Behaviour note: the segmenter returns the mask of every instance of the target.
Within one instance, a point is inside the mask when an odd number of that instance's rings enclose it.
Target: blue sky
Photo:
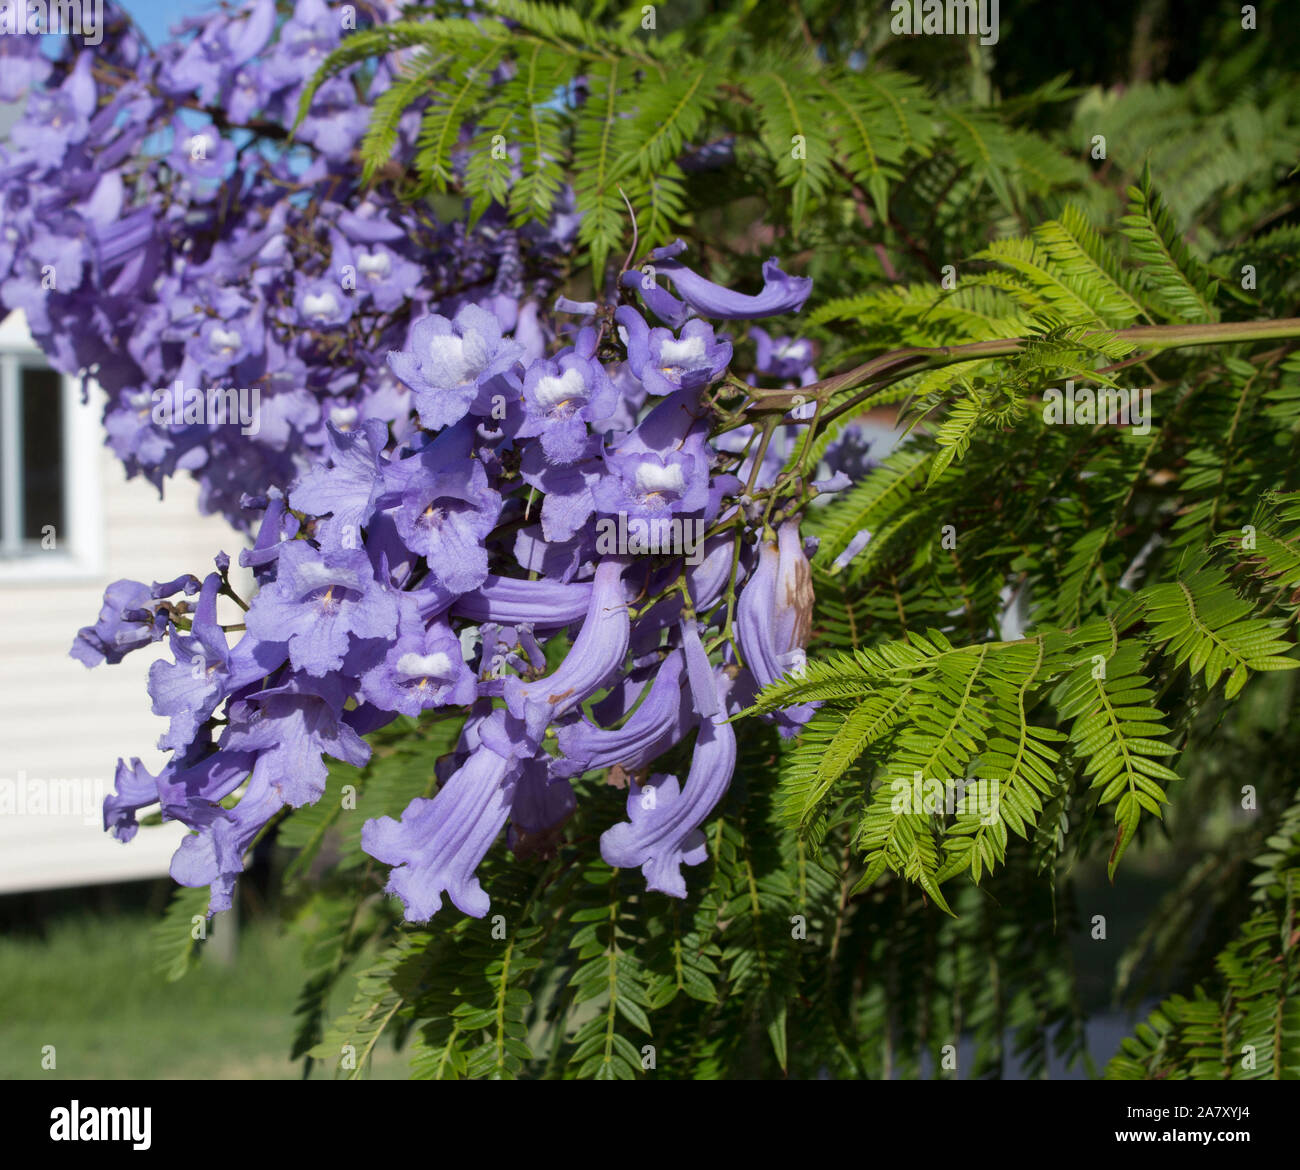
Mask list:
[[[183,19],[203,12],[215,6],[210,0],[118,0],[119,6],[130,13],[152,43],[156,45],[167,38],[169,28]]]

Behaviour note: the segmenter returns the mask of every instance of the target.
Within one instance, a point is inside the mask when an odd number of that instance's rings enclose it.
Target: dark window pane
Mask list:
[[[46,525],[52,525],[61,536],[65,526],[65,476],[63,442],[63,400],[61,375],[49,368],[24,367],[21,372],[21,389],[23,496],[22,532],[25,541],[40,542]]]

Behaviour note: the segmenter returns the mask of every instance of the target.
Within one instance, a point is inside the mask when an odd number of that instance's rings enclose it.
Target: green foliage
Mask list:
[[[338,987],[370,953],[377,941],[391,932],[398,917],[381,896],[382,870],[361,849],[361,828],[369,817],[401,815],[411,799],[434,792],[436,760],[454,746],[460,720],[416,721],[404,717],[372,736],[373,757],[363,770],[332,761],[324,795],[316,804],[296,810],[279,829],[278,844],[294,852],[282,874],[295,923],[307,940],[306,957],[309,974],[296,1006],[299,1022],[291,1057],[305,1057],[305,1073],[315,1059],[339,1060],[343,1041],[335,1034],[339,1047],[322,1047],[332,999]]]
[[[1105,1072],[1109,1079],[1300,1079],[1300,927],[1297,923],[1297,899],[1300,895],[1300,800],[1289,807],[1276,833],[1268,838],[1265,852],[1251,860],[1260,871],[1251,882],[1257,907],[1232,940],[1215,958],[1208,985],[1197,984],[1190,996],[1174,995],[1162,1003],[1124,1044]]]
[[[199,960],[202,939],[206,934],[206,924],[201,935],[196,936],[196,919],[205,924],[210,892],[206,887],[194,889],[179,887],[173,893],[165,912],[152,931],[155,968],[169,982],[177,981],[190,972]]]
[[[816,850],[848,823],[863,869],[854,890],[880,892],[903,880],[959,919],[967,885],[1036,873],[1051,880],[1061,859],[1103,848],[1111,878],[1147,822],[1165,823],[1189,771],[1196,775],[1206,754],[1255,678],[1295,669],[1293,625],[1300,600],[1300,503],[1294,490],[1297,399],[1295,358],[1260,345],[1192,357],[1122,332],[1142,322],[1211,323],[1234,309],[1219,290],[1220,276],[1188,247],[1149,174],[1142,175],[1117,235],[1100,230],[1075,206],[1023,237],[994,240],[972,258],[986,263],[952,289],[919,286],[872,292],[823,305],[813,316],[823,327],[870,322],[880,341],[855,352],[867,358],[896,346],[933,346],[934,365],[880,391],[844,390],[828,404],[910,399],[908,437],[871,475],[809,518],[821,542],[815,564],[818,658],[760,695],[757,712],[815,699],[821,709],[784,760],[779,807],[790,828]],[[1237,864],[1255,832],[1231,838],[1176,891],[1124,969],[1131,974],[1143,948],[1168,965],[1193,921],[1238,924],[1215,957],[1181,954],[1192,970],[1211,972],[1215,988],[1164,1003],[1110,1068],[1110,1076],[1292,1076],[1296,1057],[1291,877],[1269,880],[1276,899],[1242,922],[1228,884],[1215,896],[1206,887]],[[1044,390],[1066,377],[1093,387],[1146,383],[1155,404],[1150,429],[1108,425],[1052,426],[1044,413]],[[970,358],[938,347],[986,342],[990,356]],[[847,565],[841,556],[863,529],[871,539]],[[1112,808],[1115,833],[1102,834],[1095,813]],[[1294,797],[1294,778],[1279,778],[1273,791]],[[949,779],[959,782],[956,806],[943,804]],[[1166,830],[1183,839],[1195,811]],[[1191,805],[1213,798],[1199,779]]]
[[[400,115],[414,109],[422,120],[411,179],[416,192],[463,194],[476,217],[494,203],[505,206],[514,224],[547,220],[564,185],[571,182],[582,218],[578,240],[597,284],[603,283],[609,258],[626,252],[633,230],[624,201],[631,205],[640,239],[661,242],[692,233],[696,208],[717,202],[681,164],[693,149],[722,142],[743,165],[725,176],[726,201],[760,197],[797,233],[821,236],[850,206],[888,225],[891,199],[910,168],[943,154],[965,171],[955,195],[969,201],[981,190],[1007,211],[1018,212],[1033,198],[1084,182],[1087,170],[1041,136],[1009,125],[996,108],[975,109],[959,95],[942,99],[905,72],[889,69],[858,70],[808,50],[793,50],[787,37],[768,41],[761,21],[716,17],[671,29],[642,29],[635,21],[588,21],[564,5],[500,0],[470,22],[457,4],[433,4],[413,19],[352,33],[324,65],[301,99],[300,115],[308,109],[316,86],[345,67],[405,50],[395,67],[402,80],[377,103],[361,155],[371,178],[390,166]],[[489,85],[495,70],[509,69],[506,83]]]
[[[897,405],[904,439],[859,483],[806,511],[816,603],[807,669],[768,688],[737,725],[741,754],[731,792],[707,825],[708,862],[687,871],[688,898],[668,899],[597,860],[596,842],[625,799],[598,774],[579,779],[577,813],[542,850],[494,850],[480,872],[493,907],[481,922],[442,913],[424,928],[403,926],[359,840],[360,824],[437,790],[436,760],[453,746],[456,724],[405,721],[378,736],[368,769],[332,769],[325,798],[279,825],[292,910],[310,945],[295,1053],[347,1077],[364,1076],[379,1044],[406,1045],[417,1078],[874,1077],[1044,1075],[1051,1057],[1085,1065],[1082,1003],[1068,942],[1078,920],[1079,874],[1092,866],[1125,883],[1137,853],[1169,851],[1181,876],[1122,961],[1118,989],[1132,999],[1177,986],[1107,1070],[1118,1077],[1282,1077],[1300,1072],[1294,902],[1300,868],[1294,632],[1300,605],[1300,365],[1290,340],[1229,341],[1216,327],[1296,314],[1300,241],[1287,182],[1300,141],[1300,99],[1290,80],[1262,67],[1263,38],[1202,66],[1185,82],[1069,90],[1063,77],[1009,97],[991,88],[978,60],[917,77],[913,38],[874,38],[868,17],[818,3],[665,14],[661,30],[641,29],[638,12],[499,0],[469,20],[459,4],[432,3],[399,24],[351,35],[317,77],[403,49],[398,85],[378,102],[361,152],[370,175],[418,198],[453,195],[478,216],[499,205],[515,226],[549,219],[571,186],[581,221],[570,285],[605,287],[621,258],[682,236],[713,278],[741,282],[774,247],[758,217],[815,280],[816,298],[795,328],[819,341],[822,371],[885,362],[825,400],[809,466],[792,454],[785,471],[796,481],[865,410]],[[1046,395],[1065,386],[1141,391],[1144,417],[1056,425]],[[780,741],[758,715],[809,700],[820,707],[796,741]],[[392,167],[398,122],[411,109],[421,124],[411,171]],[[170,965],[182,970],[193,949],[169,928]],[[683,772],[689,746],[661,766]],[[852,31],[820,42],[809,27]],[[962,1068],[943,1057],[966,1039]]]
[[[1143,274],[1165,318],[1171,320],[1215,320],[1218,316],[1214,303],[1218,285],[1201,263],[1195,259],[1178,232],[1171,215],[1159,194],[1152,188],[1149,168],[1144,174],[1141,187],[1129,188],[1129,214],[1121,221],[1124,233],[1130,242],[1134,256],[1144,264]]]
[[[651,1003],[644,970],[635,953],[639,933],[633,908],[621,894],[616,872],[601,864],[587,869],[584,890],[596,904],[584,906],[568,917],[570,923],[579,925],[569,944],[576,963],[570,976],[573,1008],[580,1009],[583,1004],[594,1007],[572,1037],[568,1063],[572,1076],[600,1080],[635,1079],[641,1067],[641,1054],[630,1034],[653,1035],[646,1008]]]
[[[851,894],[857,873],[849,834],[836,829],[817,856],[783,826],[775,804],[781,742],[766,730],[745,737],[734,787],[708,829],[709,861],[690,872],[685,902],[646,892],[641,874],[618,872],[591,858],[586,842],[615,815],[624,795],[589,776],[564,839],[550,856],[491,855],[479,873],[494,902],[486,919],[448,918],[421,929],[401,926],[372,898],[339,899],[357,918],[327,920],[318,898],[313,921],[318,972],[347,972],[352,1001],[340,1012],[317,1012],[315,1040],[298,1050],[344,1079],[364,1077],[381,1044],[408,1045],[413,1076],[422,1079],[561,1077],[636,1079],[647,1076],[710,1079],[743,1075],[884,1075],[878,1015],[922,1049],[937,1053],[945,1014],[950,1027],[976,998],[984,1009],[974,1020],[982,1051],[974,1075],[994,1073],[1011,1054],[1039,1069],[1052,1045],[1077,1054],[1080,1035],[1072,985],[1045,979],[1050,954],[1059,957],[1062,940],[1047,929],[1031,942],[1012,929],[1022,891],[998,885],[1008,904],[1005,914],[987,906],[967,920],[936,925],[917,902]],[[936,1018],[923,1022],[901,998],[884,1005],[904,968],[928,955],[942,955],[946,973],[932,989]],[[975,957],[980,931],[993,924],[1004,940],[998,987],[992,992]],[[304,999],[320,1003],[317,975]],[[1006,1029],[1012,1029],[1013,1049],[1003,1050]]]
[[[973,880],[1005,861],[1010,837],[1030,838],[1056,789],[1082,787],[1096,804],[1114,806],[1116,829],[1108,863],[1112,876],[1144,813],[1159,819],[1177,773],[1164,759],[1178,755],[1159,696],[1181,677],[1234,699],[1252,674],[1296,667],[1282,619],[1266,615],[1272,601],[1234,583],[1229,538],[1216,532],[1233,507],[1222,486],[1230,476],[1260,493],[1290,476],[1286,449],[1263,436],[1292,431],[1291,363],[1222,358],[1228,392],[1243,387],[1228,425],[1208,409],[1175,436],[1159,425],[1127,435],[1114,426],[1053,427],[1036,399],[1061,374],[1115,386],[1100,365],[1132,359],[1133,343],[1120,330],[1135,318],[1212,319],[1215,284],[1172,233],[1168,214],[1147,175],[1124,222],[1130,249],[1115,252],[1074,208],[1026,238],[997,241],[975,257],[1002,266],[973,278],[1031,314],[1027,340],[991,357],[903,378],[915,387],[912,434],[874,473],[809,519],[820,540],[817,582],[842,577],[832,598],[821,592],[822,639],[852,652],[811,661],[801,677],[776,684],[759,697],[758,712],[809,700],[824,704],[785,763],[783,806],[790,824],[817,840],[824,804],[852,772],[861,807],[856,839],[864,855],[863,889],[889,871],[915,882],[944,909],[942,883],[969,869]],[[1279,523],[1297,518],[1289,496],[1281,514],[1249,529],[1256,577],[1296,577],[1293,535],[1274,536]],[[900,340],[945,345],[953,321],[912,314],[920,296],[894,302]],[[1029,636],[995,640],[1010,592],[1033,599]],[[965,798],[990,821],[965,808],[903,799],[924,785],[965,784]],[[1176,453],[1190,448],[1204,453],[1171,500],[1157,485]],[[1183,395],[1148,357],[1144,360],[1177,414],[1201,388],[1202,368]],[[890,303],[879,298],[825,308],[821,321],[888,313]],[[971,342],[1000,341],[1003,333],[972,317],[962,322]],[[867,529],[871,540],[845,569],[836,565],[855,535]],[[1242,409],[1274,381],[1272,414]],[[1228,456],[1256,464],[1248,474],[1224,466]],[[903,629],[903,637],[880,641],[876,625]],[[1139,519],[1155,525],[1155,535],[1138,543]],[[1001,504],[1014,497],[1025,503],[1008,515]],[[1069,739],[1068,758],[1050,745]]]

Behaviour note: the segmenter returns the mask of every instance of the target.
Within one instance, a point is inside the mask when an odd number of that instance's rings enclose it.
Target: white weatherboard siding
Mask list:
[[[102,444],[100,395],[80,406],[78,389],[70,439],[72,452],[90,472],[72,492],[70,525],[79,547],[74,557],[37,553],[20,564],[0,560],[0,781],[37,780],[59,782],[56,796],[73,815],[33,812],[0,816],[0,893],[161,876],[185,830],[177,824],[141,828],[133,841],[123,846],[103,831],[98,804],[111,789],[116,758],[139,756],[155,774],[167,756],[154,746],[167,721],[151,713],[146,684],[149,663],[164,652],[165,642],[131,653],[117,666],[102,665],[90,670],[67,654],[77,630],[96,621],[106,585],[121,578],[165,582],[187,571],[203,578],[220,548],[236,559],[245,542],[222,518],[197,513],[197,487],[187,476],[168,481],[164,500],[144,479],[127,480],[119,461]],[[14,346],[26,333],[13,316],[0,327],[0,345]]]

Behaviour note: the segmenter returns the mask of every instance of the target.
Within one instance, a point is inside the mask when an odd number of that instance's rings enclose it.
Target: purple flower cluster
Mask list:
[[[705,858],[702,825],[728,787],[737,759],[733,717],[764,684],[800,668],[814,598],[797,508],[757,504],[752,494],[774,483],[799,420],[791,417],[762,445],[750,426],[718,433],[714,391],[731,373],[734,340],[713,325],[798,313],[812,285],[768,260],[759,293],[735,293],[685,266],[680,240],[623,277],[617,303],[549,305],[548,265],[574,229],[570,216],[539,232],[507,231],[490,212],[473,232],[362,186],[354,148],[365,121],[350,115],[389,83],[389,69],[347,72],[321,90],[293,149],[262,150],[265,134],[288,123],[305,81],[342,34],[322,0],[301,0],[278,32],[271,0],[257,0],[242,11],[206,17],[153,55],[119,22],[95,57],[73,50],[54,62],[0,162],[0,300],[24,309],[40,342],[64,369],[91,371],[108,393],[107,440],[132,471],[160,480],[182,469],[200,478],[207,507],[224,511],[255,535],[238,559],[259,585],[247,604],[234,593],[224,553],[207,577],[110,586],[97,624],[80,631],[72,653],[89,666],[163,640],[171,652],[152,666],[148,687],[170,759],[155,777],[137,760],[120,762],[105,826],[128,841],[148,807],[192,829],[172,861],[177,882],[211,888],[210,911],[227,908],[248,847],[279,813],[320,799],[330,757],[359,767],[370,757],[365,735],[397,718],[443,709],[464,720],[451,767],[435,796],[365,824],[362,847],[392,868],[388,884],[414,922],[430,919],[447,896],[464,913],[483,916],[490,904],[475,871],[502,829],[520,852],[553,835],[576,806],[572,778],[607,767],[629,776],[627,819],[604,832],[600,852],[611,866],[641,868],[650,889],[685,896],[683,869]],[[208,418],[157,421],[155,387],[215,381],[263,389],[260,424],[251,434]],[[810,344],[751,329],[759,375],[794,386],[815,380]],[[685,779],[652,771],[657,760],[682,742],[694,751]],[[773,720],[789,736],[809,717],[805,707]],[[219,623],[219,603],[247,610],[236,627]],[[171,145],[153,156],[144,147],[165,129]]]
[[[517,849],[557,829],[575,808],[574,776],[615,766],[630,778],[627,818],[602,836],[601,853],[610,865],[641,868],[650,889],[685,896],[683,869],[705,858],[702,825],[729,785],[737,753],[730,719],[763,684],[800,667],[813,598],[807,556],[792,514],[762,538],[736,470],[746,460],[713,441],[709,388],[725,376],[732,345],[699,312],[723,320],[755,312],[756,299],[715,288],[697,305],[682,280],[690,318],[678,328],[650,324],[634,304],[601,307],[548,354],[481,305],[420,318],[387,364],[412,394],[408,427],[369,418],[350,431],[330,426],[324,454],[282,493],[267,496],[255,545],[240,557],[260,581],[235,643],[215,620],[218,594],[231,594],[225,560],[202,583],[191,577],[151,589],[124,581],[111,588],[98,624],[81,632],[76,653],[89,663],[168,636],[174,660],[156,662],[149,676],[155,711],[171,720],[161,744],[174,754],[159,776],[123,762],[105,821],[124,840],[134,834],[138,809],[154,803],[195,831],[177,854],[172,874],[185,885],[210,884],[214,911],[228,905],[246,846],[278,811],[318,800],[326,778],[325,755],[360,765],[369,756],[363,735],[400,715],[453,707],[466,715],[451,771],[435,796],[365,824],[362,847],[392,868],[389,884],[415,922],[432,917],[447,896],[464,913],[482,916],[490,905],[475,870],[503,827]],[[800,308],[808,288],[770,265],[766,293],[774,312]],[[663,753],[693,738],[693,762],[684,780],[651,770]],[[637,523],[661,526],[665,538],[648,552],[612,537]],[[808,715],[805,708],[780,714],[778,726],[791,735]],[[548,672],[546,645],[566,638],[564,657]],[[677,376],[698,361],[704,376]]]
[[[497,334],[535,313],[577,223],[572,214],[517,230],[494,208],[471,230],[462,219],[436,223],[427,210],[364,184],[359,147],[374,100],[392,85],[397,61],[348,68],[318,90],[304,121],[289,135],[306,82],[352,27],[393,20],[400,10],[379,0],[332,8],[322,0],[296,0],[292,17],[278,27],[274,0],[252,0],[241,9],[220,11],[183,24],[176,39],[148,51],[125,17],[108,7],[103,42],[92,51],[74,37],[59,38],[59,57],[41,56],[39,38],[13,37],[0,47],[0,98],[28,100],[0,155],[0,310],[21,309],[35,338],[59,370],[93,375],[107,395],[105,422],[111,447],[127,468],[158,485],[180,471],[200,481],[202,507],[246,526],[242,496],[282,490],[329,451],[333,429],[352,431],[372,419],[407,433],[414,403],[424,426],[441,426],[464,394],[491,375],[475,351],[409,334],[433,310],[483,329],[484,313],[499,321]],[[238,427],[223,414],[183,410],[182,395],[211,388],[256,392],[257,416]],[[394,157],[407,162],[415,150],[419,110],[401,121]],[[410,351],[428,376],[388,367],[388,350]],[[444,405],[429,381],[461,376]]]

